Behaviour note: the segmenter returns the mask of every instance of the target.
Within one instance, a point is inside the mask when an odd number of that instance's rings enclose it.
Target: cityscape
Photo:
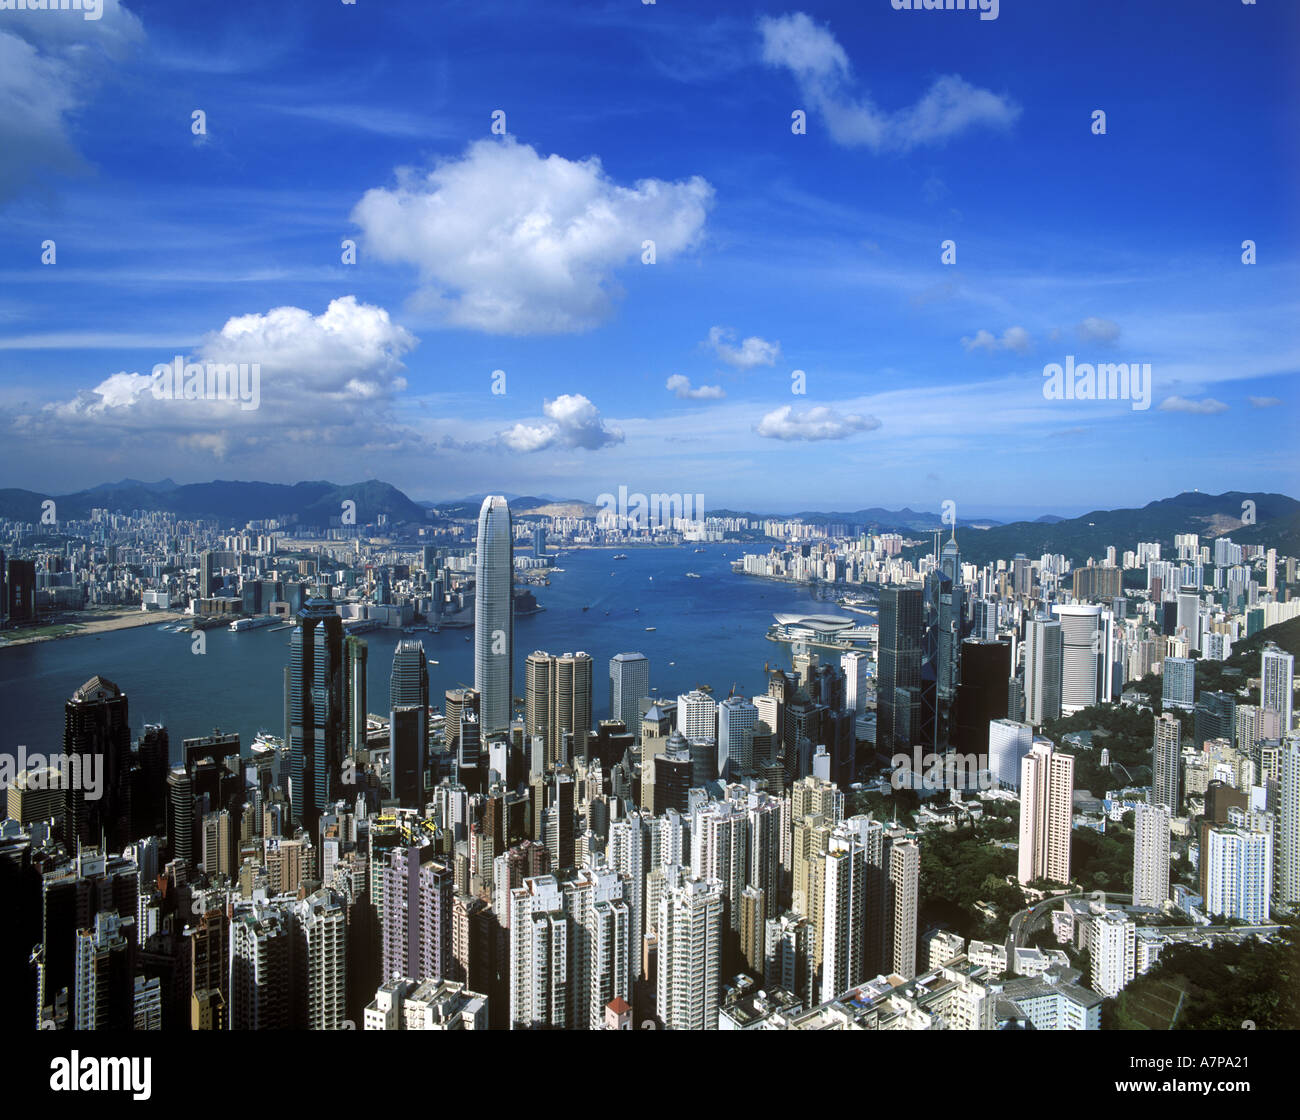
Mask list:
[[[159,1098],[162,1046],[195,1031],[1082,1031],[1125,1040],[1097,1082],[1117,1094],[1251,1092],[1253,1033],[1300,1029],[1300,726],[1294,718],[1300,594],[1294,138],[1296,9],[1196,0],[1177,5],[1185,40],[1169,47],[1162,6],[955,0],[690,7],[654,0],[591,5],[291,3],[197,15],[147,0],[21,0],[0,6],[0,54],[31,98],[0,88],[0,246],[7,283],[0,325],[0,961],[0,1022],[50,1053],[49,1091],[100,1089]]]

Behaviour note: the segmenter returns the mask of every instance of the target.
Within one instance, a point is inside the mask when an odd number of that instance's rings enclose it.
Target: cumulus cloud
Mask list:
[[[746,370],[762,365],[772,366],[780,354],[780,343],[767,341],[757,336],[746,337],[738,346],[733,344],[737,334],[733,329],[719,326],[710,327],[707,343],[714,351],[719,359],[737,369]]]
[[[1096,317],[1088,317],[1079,324],[1076,329],[1078,336],[1085,342],[1114,343],[1120,335],[1120,328],[1118,324],[1112,321]]]
[[[177,450],[223,457],[236,448],[254,448],[294,438],[289,428],[305,433],[306,443],[358,446],[382,440],[397,446],[410,435],[392,424],[390,406],[406,387],[401,359],[418,341],[382,308],[364,304],[349,296],[332,301],[320,315],[293,306],[235,317],[207,336],[193,355],[157,354],[157,365],[169,364],[178,355],[184,364],[248,366],[241,388],[252,389],[252,367],[257,366],[256,408],[251,394],[239,395],[232,375],[230,399],[169,399],[156,396],[152,367],[149,373],[118,371],[72,397],[10,418],[14,437],[51,443],[71,439],[83,447],[116,446],[123,438],[145,435],[161,448],[173,444]]]
[[[56,11],[11,16],[0,23],[0,152],[0,206],[12,200],[51,174],[74,174],[85,170],[85,162],[70,138],[70,122],[77,109],[92,98],[108,66],[144,38],[141,22],[117,0],[104,0],[100,20],[85,20],[82,12]]]
[[[878,107],[866,93],[857,93],[848,56],[828,28],[817,24],[804,12],[759,19],[763,62],[791,71],[806,102],[819,112],[833,140],[844,146],[864,146],[876,151],[905,151],[918,146],[939,144],[975,126],[1008,129],[1022,112],[1012,100],[972,85],[957,75],[940,76],[913,106],[891,112]]]
[[[873,416],[853,414],[839,414],[827,406],[814,406],[801,414],[788,404],[763,415],[755,430],[759,436],[787,441],[800,440],[840,440],[859,432],[872,431],[880,428],[881,422]]]
[[[1279,406],[1283,403],[1280,398],[1274,397],[1249,396],[1247,400],[1252,407],[1258,409],[1265,409]]]
[[[701,386],[693,388],[688,377],[676,373],[667,379],[666,388],[674,393],[680,399],[720,399],[726,396],[721,386]]]
[[[1018,326],[1012,326],[1005,331],[1000,339],[985,329],[979,329],[974,337],[962,337],[961,344],[967,352],[982,350],[992,353],[998,350],[1009,350],[1021,354],[1027,353],[1032,345],[1031,337],[1025,328]]]
[[[677,182],[646,178],[626,187],[609,179],[597,157],[574,161],[558,155],[542,156],[532,147],[508,138],[473,142],[460,158],[442,161],[426,172],[400,168],[395,187],[368,190],[352,211],[352,220],[362,228],[369,252],[380,261],[414,264],[420,274],[416,303],[449,325],[502,334],[566,333],[591,329],[607,317],[620,290],[614,276],[619,267],[642,261],[643,243],[652,240],[657,264],[697,245],[715,192],[701,176]]]
[[[1167,398],[1160,404],[1159,409],[1165,411],[1204,415],[1211,415],[1221,413],[1228,410],[1228,405],[1213,398],[1206,398],[1202,400],[1193,400],[1175,395]]]
[[[544,402],[543,411],[549,423],[531,424],[520,422],[498,435],[499,442],[511,451],[530,453],[553,448],[597,450],[603,447],[624,442],[624,434],[620,429],[608,426],[593,403],[582,394],[567,394]]]

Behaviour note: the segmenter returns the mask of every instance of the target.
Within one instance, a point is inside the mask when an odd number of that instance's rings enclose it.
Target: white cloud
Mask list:
[[[1027,353],[1032,345],[1032,340],[1027,330],[1019,326],[1014,326],[1005,330],[1000,340],[990,332],[984,329],[979,329],[974,337],[963,337],[960,342],[967,352],[982,350],[992,353],[1000,349],[1013,351],[1020,354]]]
[[[1078,335],[1082,340],[1090,342],[1112,343],[1116,341],[1120,334],[1120,328],[1118,324],[1112,321],[1096,317],[1087,317],[1076,328]]]
[[[1202,400],[1193,400],[1175,395],[1167,398],[1160,404],[1159,409],[1163,411],[1167,411],[1203,415],[1211,415],[1221,413],[1228,410],[1228,405],[1213,398],[1206,398]]]
[[[720,399],[726,396],[721,386],[711,386],[705,385],[692,388],[690,379],[683,375],[675,374],[667,379],[666,388],[674,393],[680,399]]]
[[[433,312],[444,324],[503,334],[564,333],[590,329],[606,318],[619,291],[614,275],[619,267],[641,261],[644,240],[655,241],[656,262],[666,261],[698,244],[715,193],[701,176],[678,182],[644,178],[628,188],[609,179],[597,157],[573,161],[557,155],[546,157],[508,137],[501,141],[473,142],[461,158],[445,160],[425,173],[400,168],[395,187],[370,189],[353,209],[352,218],[364,231],[368,251],[381,261],[410,263],[420,270],[417,303]]]
[[[1265,409],[1279,406],[1283,404],[1282,399],[1275,397],[1248,396],[1247,400],[1252,407],[1258,409]]]
[[[787,405],[767,413],[761,419],[755,429],[760,436],[788,441],[799,440],[839,440],[856,433],[878,429],[882,423],[874,416],[854,414],[839,414],[827,406],[815,406],[802,413],[796,412],[792,406]]]
[[[0,204],[6,203],[53,173],[72,174],[84,171],[86,164],[70,139],[70,118],[80,106],[92,98],[109,61],[120,58],[144,36],[139,19],[116,0],[104,0],[100,20],[86,20],[80,11],[48,11],[9,16],[0,23],[0,152]]]
[[[1022,110],[1008,98],[974,86],[957,75],[940,76],[913,106],[892,112],[881,109],[865,94],[856,94],[848,56],[828,28],[818,25],[804,12],[764,18],[759,19],[764,62],[791,70],[805,100],[821,114],[833,140],[844,146],[866,146],[875,151],[903,151],[924,144],[940,144],[973,126],[1011,127]]]
[[[237,449],[265,448],[284,441],[287,423],[309,433],[312,444],[356,447],[379,441],[398,447],[411,433],[392,421],[392,407],[406,387],[401,358],[418,343],[381,308],[360,303],[350,296],[334,300],[320,316],[292,306],[236,317],[206,336],[195,354],[156,353],[157,364],[168,364],[177,355],[186,363],[247,364],[249,379],[239,387],[251,389],[251,367],[259,366],[256,393],[224,400],[158,399],[151,373],[118,371],[66,400],[11,416],[11,434],[48,448],[67,440],[83,451],[120,446],[123,439],[146,436],[156,448],[221,457]]]
[[[738,369],[747,370],[762,365],[772,366],[780,354],[780,343],[767,341],[757,336],[746,337],[738,347],[732,344],[737,334],[730,328],[715,326],[710,328],[707,343],[715,352],[719,359]]]
[[[607,426],[593,403],[582,394],[566,394],[544,402],[543,411],[550,423],[530,424],[519,422],[497,436],[500,443],[512,451],[530,453],[555,447],[571,449],[578,448],[593,450],[624,442],[624,433],[620,429]]]

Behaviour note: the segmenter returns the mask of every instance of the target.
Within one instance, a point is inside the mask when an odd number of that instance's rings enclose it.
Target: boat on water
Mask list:
[[[627,559],[627,554],[615,554],[611,559],[618,560],[623,560]]]
[[[584,613],[590,609],[590,605],[585,605],[581,608]]]
[[[644,628],[646,632],[652,632],[656,630],[657,627],[649,626]]]
[[[702,578],[699,573],[691,572],[686,572],[686,578],[698,579]]]
[[[609,610],[605,610],[603,614],[607,617],[610,615],[611,611]]]
[[[706,553],[706,549],[702,547],[693,550],[695,554]]]
[[[471,642],[472,641],[472,637],[470,636],[466,636],[464,640],[467,642]]]
[[[234,633],[273,625],[283,621],[278,616],[268,615],[237,619],[229,623],[229,630]]]

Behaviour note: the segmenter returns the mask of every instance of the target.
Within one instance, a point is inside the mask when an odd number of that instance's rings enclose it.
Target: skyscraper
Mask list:
[[[1110,615],[1098,605],[1053,605],[1054,613],[1061,623],[1062,645],[1062,668],[1061,701],[1063,714],[1069,715],[1111,698],[1109,659],[1110,639]]]
[[[553,656],[543,651],[534,651],[526,660],[524,735],[529,740],[540,735],[544,742],[547,767],[560,766],[572,761],[565,757],[565,736],[590,732],[592,720],[592,658],[584,652]]]
[[[754,729],[758,721],[758,709],[753,703],[741,696],[730,696],[717,707],[718,747],[717,763],[719,776],[726,780],[733,780],[752,774],[754,766],[753,753],[753,741]]]
[[[722,890],[719,882],[688,878],[664,892],[659,904],[658,933],[658,972],[657,1011],[660,1022],[668,1030],[711,1030],[717,1028],[724,924]]]
[[[130,735],[127,697],[117,685],[96,675],[79,687],[65,705],[64,754],[68,756],[73,780],[67,795],[68,832],[71,839],[87,845],[97,845],[106,839],[109,850],[119,850],[126,841],[131,809],[127,802]],[[92,787],[98,781],[98,796]]]
[[[1292,728],[1294,673],[1294,656],[1269,641],[1261,652],[1261,707],[1279,713],[1282,736],[1286,735]]]
[[[1163,707],[1189,711],[1193,710],[1195,703],[1195,658],[1166,657],[1163,662],[1162,699]]]
[[[344,692],[345,748],[349,754],[365,747],[367,727],[367,671],[368,647],[365,640],[350,634],[344,641],[345,659]]]
[[[1278,806],[1274,834],[1275,860],[1275,898],[1283,904],[1292,905],[1300,901],[1300,735],[1289,735],[1282,745],[1279,755]]]
[[[508,731],[513,701],[513,527],[507,500],[500,496],[489,496],[484,499],[479,516],[477,539],[474,649],[475,653],[475,688],[481,697],[480,718],[485,735]]]
[[[822,971],[821,998],[823,1002],[834,1000],[864,979],[863,940],[867,901],[866,897],[867,865],[865,848],[848,828],[842,827],[829,837],[828,848],[820,859],[820,919],[822,938]]]
[[[1152,804],[1165,806],[1175,816],[1181,815],[1181,725],[1177,716],[1168,711],[1153,719]]]
[[[1036,727],[1041,727],[1044,722],[1060,718],[1063,649],[1060,619],[1037,617],[1029,621],[1026,628],[1025,667],[1025,721]]]
[[[876,745],[879,752],[907,748],[919,740],[923,595],[920,586],[891,586],[881,588],[879,604],[877,704],[878,716]]]
[[[920,849],[915,839],[908,837],[894,840],[889,847],[889,888],[892,904],[891,926],[892,940],[892,967],[894,973],[908,980],[916,976],[916,949],[918,928]]]
[[[422,642],[415,639],[403,639],[398,642],[394,652],[390,682],[390,761],[394,796],[405,806],[416,808],[423,803],[424,774],[428,765],[429,681],[427,658]]]
[[[1018,878],[1022,885],[1042,879],[1067,885],[1070,880],[1070,843],[1073,814],[1073,782],[1074,760],[1072,755],[1056,751],[1050,740],[1036,740],[1021,764]]]
[[[290,641],[290,663],[288,676],[289,742],[293,819],[314,836],[319,816],[333,800],[341,777],[343,750],[343,701],[342,620],[327,600],[311,599],[300,610]]]
[[[1170,814],[1168,808],[1162,805],[1139,803],[1135,810],[1134,833],[1133,902],[1135,906],[1161,907],[1169,897],[1170,861]]]
[[[609,695],[610,719],[621,720],[634,735],[636,742],[640,742],[640,729],[639,700],[650,695],[650,662],[643,654],[636,652],[617,653],[609,662]]]

